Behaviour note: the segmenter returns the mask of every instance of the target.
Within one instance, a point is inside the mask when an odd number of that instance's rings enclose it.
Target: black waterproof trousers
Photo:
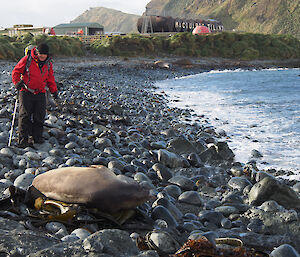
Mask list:
[[[45,117],[46,113],[46,100],[45,93],[34,94],[30,92],[24,91],[19,91],[19,113],[18,124],[19,140],[19,144],[24,144],[28,143],[28,138],[31,134],[34,141],[38,141],[42,139],[43,127]]]

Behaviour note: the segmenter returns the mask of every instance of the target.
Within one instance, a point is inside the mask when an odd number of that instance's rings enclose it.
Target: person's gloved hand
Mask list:
[[[25,87],[25,84],[23,80],[21,79],[15,86],[16,89],[19,90],[20,90]]]
[[[52,95],[55,100],[59,99],[58,98],[58,92],[57,91],[52,94]]]

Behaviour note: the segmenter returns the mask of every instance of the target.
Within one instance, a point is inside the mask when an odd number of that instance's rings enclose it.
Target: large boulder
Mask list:
[[[300,199],[295,191],[287,185],[280,183],[277,179],[270,177],[266,177],[254,185],[250,191],[248,196],[250,204],[260,205],[264,202],[269,200],[273,200],[288,209],[293,209],[300,210]]]
[[[197,152],[197,150],[190,141],[183,137],[177,137],[179,138],[175,138],[169,141],[167,150],[174,152],[178,154],[187,154],[195,152]]]

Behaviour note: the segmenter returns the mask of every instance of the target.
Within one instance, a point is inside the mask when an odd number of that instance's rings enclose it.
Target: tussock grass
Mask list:
[[[37,45],[41,43],[48,43],[50,50],[50,54],[56,56],[84,56],[84,47],[80,40],[76,38],[71,37],[59,36],[54,36],[40,35],[34,36],[28,32],[27,34],[18,37],[0,36],[0,59],[5,59],[18,60],[24,56],[24,49],[29,45]]]
[[[92,45],[92,49],[96,54],[103,55],[138,56],[171,55],[200,57],[218,57],[244,60],[265,59],[285,59],[300,58],[300,41],[292,36],[286,35],[270,35],[251,33],[236,33],[226,32],[204,35],[193,35],[190,33],[186,32],[184,33],[179,33],[167,38],[158,36],[148,37],[134,34],[130,35],[113,37],[95,41]]]

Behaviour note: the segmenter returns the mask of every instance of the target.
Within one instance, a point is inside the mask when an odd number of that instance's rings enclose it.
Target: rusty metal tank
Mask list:
[[[199,19],[174,18],[169,16],[168,17],[162,16],[143,16],[137,20],[137,29],[141,34],[143,29],[143,25],[146,21],[147,25],[147,33],[151,33],[153,30],[154,33],[161,32],[192,32],[195,27],[201,25],[207,26],[211,31],[222,31],[223,29],[222,23],[218,21],[210,19],[205,20]],[[149,21],[151,21],[152,27],[152,31],[151,30]]]

